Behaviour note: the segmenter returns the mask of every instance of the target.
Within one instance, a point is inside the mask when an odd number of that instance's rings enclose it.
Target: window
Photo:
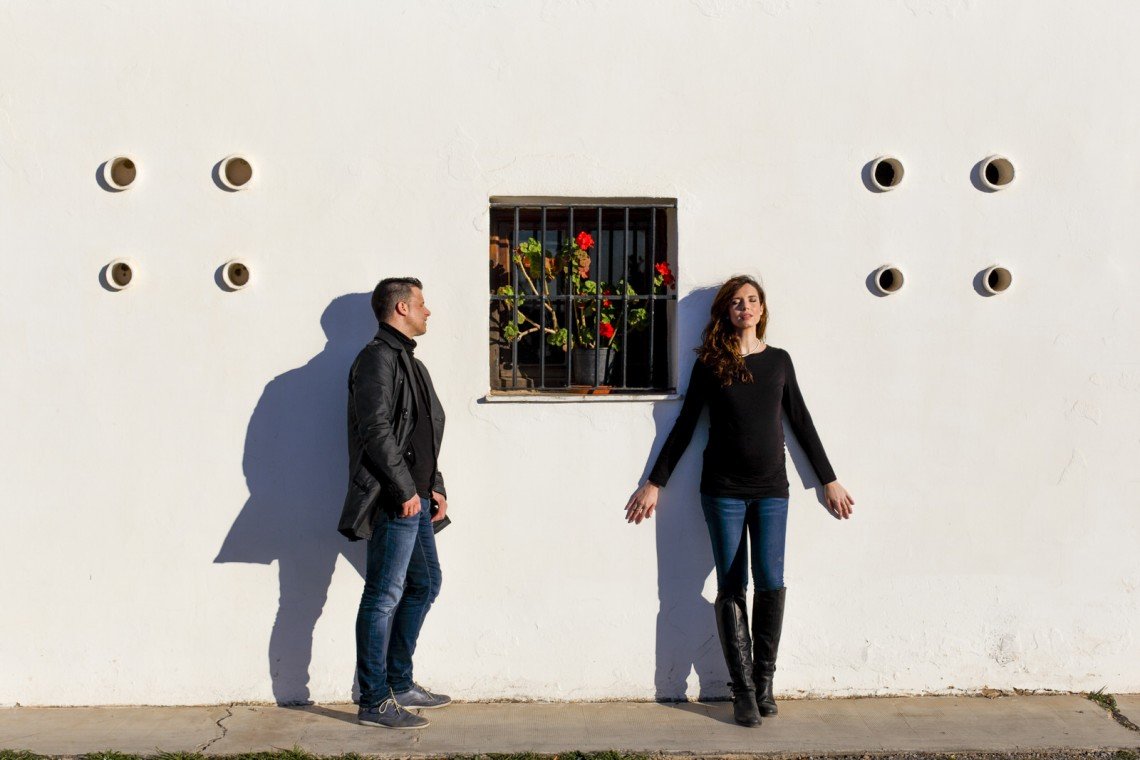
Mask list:
[[[675,386],[670,359],[671,335],[676,300],[675,257],[676,202],[662,199],[574,199],[492,198],[490,213],[490,384],[492,393],[633,394],[671,391]]]

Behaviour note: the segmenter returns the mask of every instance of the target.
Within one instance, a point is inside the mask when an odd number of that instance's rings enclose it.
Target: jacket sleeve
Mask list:
[[[833,482],[836,477],[826,454],[798,385],[790,355],[785,353],[786,366],[782,402],[785,415],[798,441],[804,450],[822,484]]]
[[[681,411],[656,460],[647,480],[659,486],[664,487],[688,445],[707,399],[711,374],[707,367],[699,362],[694,363]]]
[[[395,378],[397,357],[393,352],[380,348],[363,352],[353,370],[352,385],[352,399],[359,438],[370,461],[379,470],[378,474],[393,490],[393,495],[402,502],[417,494],[414,481],[395,436],[393,421],[394,414],[403,412],[395,409]]]
[[[437,470],[436,470],[433,477],[433,481],[432,490],[441,494],[446,498],[447,495],[442,474]]]

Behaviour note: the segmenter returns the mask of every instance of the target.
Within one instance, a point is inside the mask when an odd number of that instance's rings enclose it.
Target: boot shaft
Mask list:
[[[753,665],[752,642],[749,631],[746,602],[743,594],[720,593],[714,603],[718,634],[733,687],[734,694],[739,690],[753,690]]]
[[[754,594],[752,629],[752,638],[754,646],[754,660],[756,670],[769,675],[774,672],[781,636],[785,604],[786,588],[772,590],[757,590]]]

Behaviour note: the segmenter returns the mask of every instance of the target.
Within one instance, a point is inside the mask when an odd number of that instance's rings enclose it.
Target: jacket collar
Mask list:
[[[397,330],[383,323],[379,326],[376,338],[382,340],[387,343],[392,347],[403,352],[413,353],[417,344],[414,340],[405,336]]]

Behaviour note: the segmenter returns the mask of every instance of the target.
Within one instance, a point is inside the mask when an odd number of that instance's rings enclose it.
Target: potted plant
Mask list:
[[[591,235],[582,230],[574,238],[566,237],[557,253],[547,250],[533,237],[519,244],[511,254],[519,273],[519,294],[509,285],[499,287],[496,295],[509,297],[505,304],[512,307],[540,302],[547,315],[546,323],[513,307],[501,332],[505,340],[512,342],[536,332],[544,332],[546,343],[570,352],[571,382],[576,385],[607,385],[615,354],[621,350],[622,293],[636,304],[639,295],[632,285],[622,279],[609,283],[589,277],[592,260],[589,251],[596,245]],[[643,305],[628,305],[626,309],[626,333],[640,331],[648,325],[648,309]],[[667,262],[656,263],[653,278],[653,293],[658,294],[675,285],[675,278]],[[568,312],[558,301],[542,298],[543,293],[550,294],[559,277],[569,284],[570,307]]]

